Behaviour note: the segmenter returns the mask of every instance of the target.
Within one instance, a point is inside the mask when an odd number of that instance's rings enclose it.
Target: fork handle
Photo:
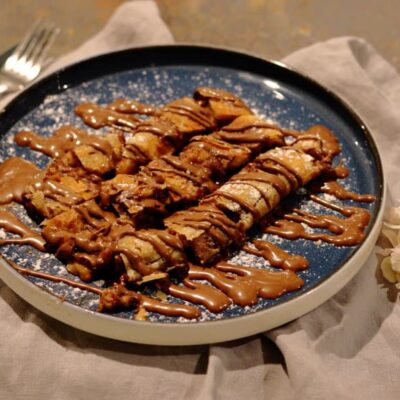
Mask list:
[[[8,85],[4,83],[0,82],[0,96],[2,97],[8,94],[9,93],[10,93],[9,85]]]
[[[20,85],[19,85],[15,82],[13,82],[9,79],[5,78],[5,77],[0,75],[0,99],[7,95],[8,94],[19,90],[20,89]]]

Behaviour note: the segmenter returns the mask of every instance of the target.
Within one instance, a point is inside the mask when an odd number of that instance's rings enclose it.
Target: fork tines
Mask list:
[[[52,43],[59,32],[59,29],[52,23],[41,20],[37,20],[33,26],[13,52],[10,57],[8,57],[1,71],[13,76],[14,78],[19,79],[25,82],[29,82],[37,77],[41,70],[49,49]]]

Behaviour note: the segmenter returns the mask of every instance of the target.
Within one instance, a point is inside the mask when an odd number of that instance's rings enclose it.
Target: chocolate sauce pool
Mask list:
[[[8,204],[14,201],[22,204],[23,196],[27,187],[34,184],[39,181],[39,178],[42,171],[32,163],[21,158],[17,157],[12,157],[3,162],[0,166],[0,204]]]
[[[49,137],[44,137],[32,131],[21,131],[15,135],[15,142],[22,147],[28,147],[33,150],[38,151],[53,158],[55,158],[63,155],[68,151],[72,150],[77,146],[85,144],[89,144],[107,155],[112,155],[112,150],[110,144],[99,136],[91,135],[77,128],[67,125],[59,128]]]

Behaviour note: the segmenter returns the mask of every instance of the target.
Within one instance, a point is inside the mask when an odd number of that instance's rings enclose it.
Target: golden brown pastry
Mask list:
[[[198,262],[205,264],[214,262],[223,256],[232,244],[242,242],[247,231],[275,208],[284,197],[323,173],[329,167],[333,157],[340,149],[336,140],[331,133],[322,138],[314,127],[303,138],[299,136],[292,145],[270,150],[261,155],[212,194],[200,201],[200,205],[173,214],[165,220],[166,230],[152,231],[152,237],[169,233],[174,237],[173,245],[178,248],[180,242],[187,253]],[[148,240],[146,253],[152,257],[141,257],[142,247],[133,241],[130,241],[129,251],[136,256],[125,260],[125,269],[130,270],[135,270],[142,276],[144,269],[142,264],[139,272],[135,268],[136,263],[142,263],[146,260],[150,260],[149,271],[164,271],[171,267],[168,257],[163,257]],[[145,234],[146,230],[141,230],[134,234]],[[129,233],[124,241],[129,241]],[[157,260],[156,264],[151,260]]]

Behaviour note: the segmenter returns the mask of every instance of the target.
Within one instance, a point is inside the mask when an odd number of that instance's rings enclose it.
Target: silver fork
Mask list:
[[[33,26],[20,43],[6,60],[0,71],[0,96],[23,89],[38,76],[42,69],[45,62],[48,51],[60,29],[53,24],[39,19]]]

